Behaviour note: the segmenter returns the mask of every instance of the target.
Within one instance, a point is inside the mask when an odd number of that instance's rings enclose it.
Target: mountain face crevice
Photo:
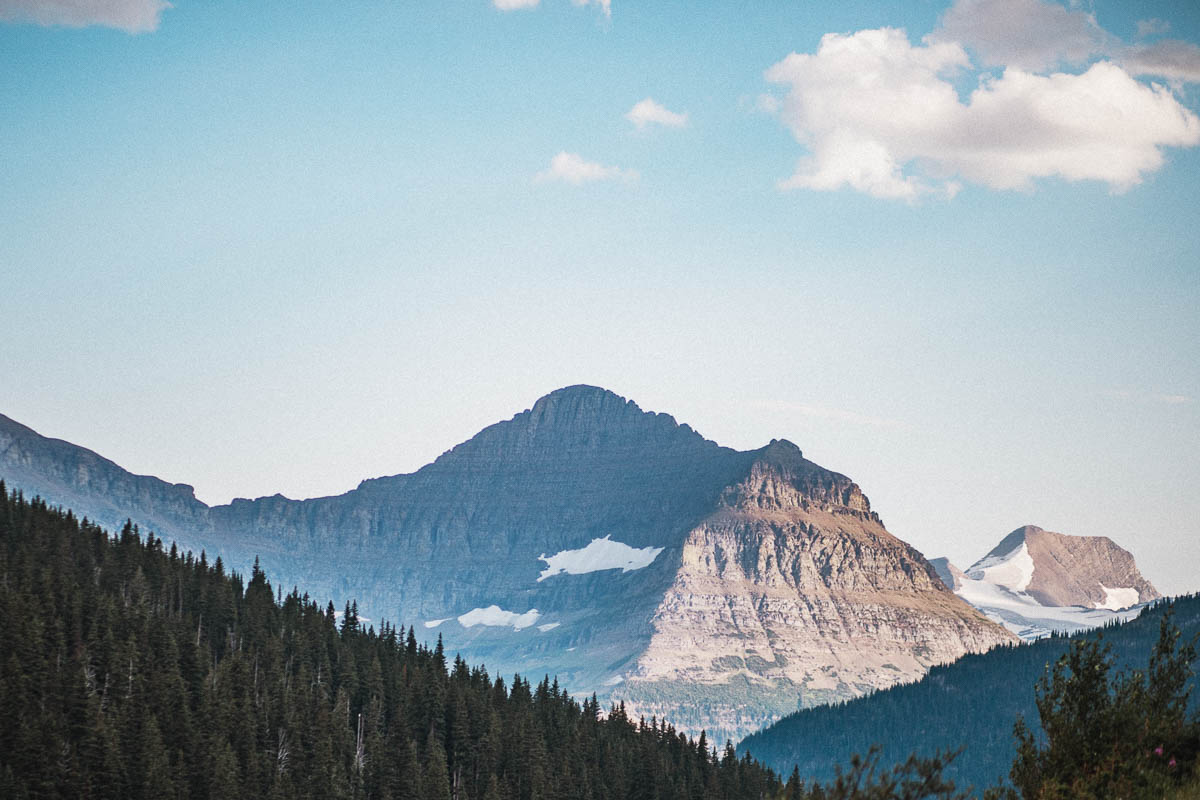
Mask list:
[[[797,446],[782,440],[746,453],[719,446],[667,415],[644,412],[634,403],[597,387],[575,386],[552,392],[509,420],[493,424],[414,473],[370,479],[343,495],[302,500],[273,496],[208,508],[187,487],[131,474],[88,450],[42,436],[0,417],[0,478],[113,528],[128,519],[243,571],[258,557],[273,581],[339,605],[356,598],[363,616],[409,624],[498,673],[554,674],[574,691],[620,700],[672,720],[682,730],[737,738],[799,705],[846,698],[917,676],[930,666],[1011,638],[943,587],[922,555],[890,535],[855,482],[806,460]],[[550,558],[561,568],[544,576]]]

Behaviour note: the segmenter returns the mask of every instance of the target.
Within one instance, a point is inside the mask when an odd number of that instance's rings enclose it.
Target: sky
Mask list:
[[[191,484],[206,503],[278,493],[299,498],[346,492],[364,478],[409,472],[559,386],[599,384],[739,450],[787,437],[810,458],[859,482],[891,531],[928,555],[968,566],[1019,525],[1114,538],[1163,592],[1200,591],[1200,4],[1189,2],[1056,3],[1049,0],[691,3],[662,0],[388,2],[83,0],[0,0],[0,414],[94,450],[135,472]]]

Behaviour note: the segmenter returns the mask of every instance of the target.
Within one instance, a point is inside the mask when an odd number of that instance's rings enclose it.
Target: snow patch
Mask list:
[[[516,631],[532,626],[540,616],[540,612],[536,609],[532,609],[522,614],[504,610],[494,604],[484,608],[475,608],[457,618],[459,624],[466,628],[478,625],[493,627],[501,627],[510,626]]]
[[[604,681],[603,685],[608,686],[615,686],[625,681],[624,677],[619,675],[608,679]]]
[[[554,622],[552,623],[548,623],[537,626],[538,630],[542,632],[547,632],[556,628],[560,626],[560,622]]]
[[[1020,546],[1007,554],[985,558],[971,567],[967,574],[970,579],[1004,587],[1016,592],[1025,592],[1033,578],[1034,564],[1026,543],[1022,542]]]
[[[444,623],[448,621],[453,618],[441,618],[443,619],[430,620],[424,622],[424,627],[428,629],[435,628]]]
[[[1139,601],[1139,591],[1135,588],[1109,588],[1101,584],[1101,588],[1105,593],[1105,602],[1096,604],[1095,608],[1117,611],[1136,605]]]
[[[626,544],[611,540],[608,534],[604,538],[594,539],[584,548],[573,550],[565,550],[548,557],[543,554],[538,558],[548,564],[538,578],[538,582],[559,574],[582,574],[618,568],[625,572],[645,568],[651,564],[664,548],[658,547],[634,548]]]

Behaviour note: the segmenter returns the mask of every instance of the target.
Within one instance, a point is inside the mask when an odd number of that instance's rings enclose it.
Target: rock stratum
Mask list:
[[[1014,638],[950,591],[919,552],[889,534],[856,483],[806,460],[797,446],[783,440],[745,452],[718,446],[668,415],[643,412],[636,404],[601,388],[576,386],[552,392],[512,419],[489,427],[414,473],[368,480],[344,495],[296,501],[279,495],[210,507],[197,500],[189,486],[133,475],[91,451],[37,433],[0,415],[0,475],[9,485],[116,529],[128,518],[159,535],[245,571],[257,556],[274,581],[341,604],[355,598],[363,616],[409,624],[498,673],[554,674],[573,691],[626,702],[632,712],[664,717],[684,731],[736,739],[799,707],[854,697],[918,677],[930,667]]]

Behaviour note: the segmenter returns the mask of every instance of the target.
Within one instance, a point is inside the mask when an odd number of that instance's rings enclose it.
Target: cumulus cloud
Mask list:
[[[996,189],[1029,189],[1034,179],[1046,177],[1106,182],[1115,192],[1129,188],[1163,163],[1162,147],[1195,145],[1200,139],[1200,118],[1180,104],[1169,88],[1141,83],[1115,62],[1098,61],[1081,73],[1040,74],[1022,67],[1008,66],[998,75],[984,73],[966,99],[961,99],[953,81],[972,65],[964,46],[940,33],[915,46],[902,30],[886,28],[847,34],[826,34],[815,54],[792,54],[766,71],[766,79],[788,87],[778,115],[810,153],[781,187],[827,190],[849,187],[876,197],[911,200],[934,191],[953,195],[961,178]],[[1040,47],[1014,53],[1026,65],[1076,58],[1091,46]],[[989,0],[962,0],[954,7],[986,5]]]
[[[1147,45],[1129,46],[1100,26],[1093,14],[1079,9],[1070,9],[1050,0],[957,0],[943,16],[940,27],[927,37],[932,41],[957,42],[976,54],[984,66],[1014,67],[1033,72],[1044,72],[1058,67],[1083,65],[1094,57],[1102,57],[1121,63],[1131,74],[1161,77],[1180,82],[1200,82],[1200,47],[1180,40],[1166,40]],[[1161,35],[1169,30],[1170,24],[1160,18],[1140,19],[1136,24],[1138,38]]]
[[[670,127],[683,127],[687,125],[689,115],[671,111],[647,96],[647,98],[635,104],[625,117],[633,123],[638,129],[642,129],[649,125],[655,124]]]
[[[28,22],[48,26],[61,26],[79,28],[95,25],[115,28],[132,34],[155,31],[159,25],[161,12],[172,5],[164,0],[0,0],[0,20],[7,22]]]
[[[537,174],[536,179],[540,181],[562,181],[576,185],[605,180],[613,180],[636,181],[640,175],[634,170],[621,168],[588,161],[577,154],[563,151],[553,157],[548,168]]]
[[[941,27],[930,36],[934,40],[960,43],[976,52],[985,65],[1014,67],[1036,72],[1062,64],[1080,64],[1108,49],[1112,38],[1097,23],[1092,14],[1081,10],[1072,10],[1056,3],[1043,0],[957,0],[942,18]]]

